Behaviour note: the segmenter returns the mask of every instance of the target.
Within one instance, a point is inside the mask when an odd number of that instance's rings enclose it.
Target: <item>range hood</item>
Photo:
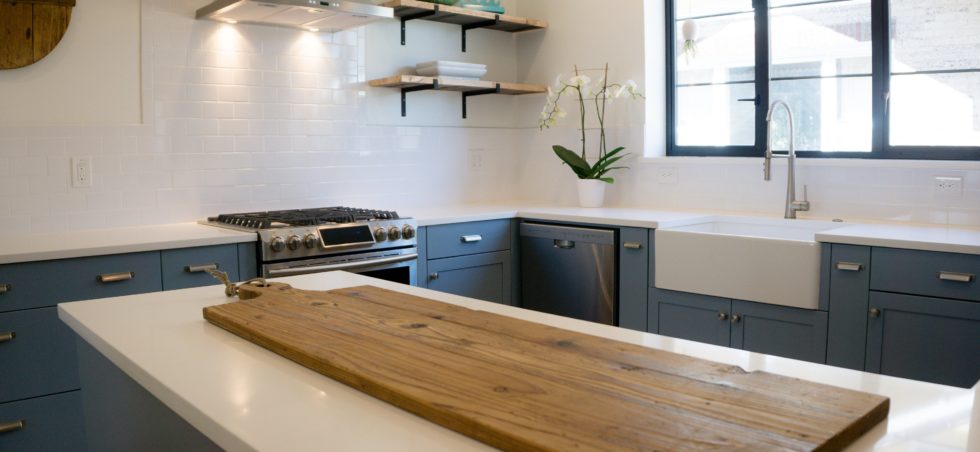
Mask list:
[[[331,32],[352,28],[382,19],[390,19],[395,16],[392,8],[353,1],[338,0],[217,0],[197,10],[197,19],[207,19],[231,23],[245,23],[270,25],[316,31],[326,31]]]

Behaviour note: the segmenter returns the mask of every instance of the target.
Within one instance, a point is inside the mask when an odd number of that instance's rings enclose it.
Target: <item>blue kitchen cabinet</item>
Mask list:
[[[619,288],[618,323],[620,327],[641,331],[647,331],[648,315],[648,304],[647,300],[648,288],[648,268],[651,252],[648,229],[621,228],[619,236]]]
[[[738,349],[818,363],[826,363],[828,324],[827,312],[733,300],[730,317],[731,329],[731,346]]]
[[[163,290],[172,290],[220,284],[215,278],[208,273],[209,269],[219,270],[227,273],[231,281],[239,281],[239,249],[237,245],[227,245],[211,246],[162,251],[161,255],[163,283]]]
[[[216,264],[234,280],[255,276],[257,263],[254,243],[205,247],[0,265],[0,424],[12,430],[0,435],[0,450],[85,450],[85,445],[75,335],[58,319],[56,304],[64,302],[122,296],[217,283],[210,276],[187,268]]]
[[[432,260],[428,261],[427,287],[434,290],[486,301],[509,305],[512,305],[511,280],[511,267],[512,257],[510,251],[496,252]]]
[[[894,376],[963,387],[973,386],[980,377],[980,286],[975,277],[980,273],[980,256],[901,249],[833,244],[832,258],[825,270],[830,276],[829,303],[828,364]]]
[[[76,390],[48,396],[0,404],[0,426],[4,427],[5,433],[0,433],[0,450],[7,451],[74,451],[83,452],[88,450],[82,415],[81,391]],[[110,423],[114,421],[110,418],[99,421]]]
[[[974,386],[980,378],[980,303],[882,292],[871,292],[868,319],[866,370],[893,376],[968,388]]]
[[[517,252],[517,230],[514,220],[493,220],[424,227],[419,228],[417,235],[419,254],[419,286],[439,291],[507,305],[518,304],[520,285],[515,282],[519,280]]]
[[[9,312],[0,314],[0,380],[0,403],[7,402],[78,389],[79,385],[75,357],[74,335],[68,326],[59,321],[56,307],[43,308]]]
[[[731,340],[731,324],[729,320],[731,308],[731,300],[723,298],[652,288],[649,295],[649,331],[662,335],[717,345],[730,346]]]
[[[649,297],[649,332],[716,345],[725,346],[756,352],[820,363],[825,362],[827,333],[827,312],[772,305],[652,288]]]
[[[834,244],[831,247],[831,259],[823,269],[825,275],[829,275],[829,314],[827,364],[857,370],[864,370],[867,328],[871,255],[871,247]]]

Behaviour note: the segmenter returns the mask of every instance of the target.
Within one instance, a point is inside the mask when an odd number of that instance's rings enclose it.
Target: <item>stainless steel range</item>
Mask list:
[[[400,218],[396,212],[336,207],[329,208],[276,211],[222,215],[208,218],[203,224],[257,233],[259,237],[257,257],[260,277],[280,277],[338,270],[343,270],[412,285],[417,285],[417,253],[416,222],[410,218]]]

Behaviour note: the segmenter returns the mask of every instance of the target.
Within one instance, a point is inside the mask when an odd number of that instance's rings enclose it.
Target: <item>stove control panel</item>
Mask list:
[[[321,226],[309,226],[273,229],[259,231],[261,260],[266,262],[332,255],[370,250],[379,250],[415,246],[417,245],[415,221],[410,219],[399,219]]]

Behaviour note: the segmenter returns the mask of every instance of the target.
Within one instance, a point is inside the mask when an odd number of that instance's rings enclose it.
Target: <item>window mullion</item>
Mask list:
[[[755,40],[756,90],[755,143],[756,152],[758,156],[764,155],[766,144],[766,116],[770,102],[770,41],[769,18],[769,0],[754,0],[755,16]]]
[[[890,17],[888,0],[871,0],[872,13],[871,17],[872,23],[872,120],[873,127],[872,142],[872,158],[885,158],[890,147],[889,142],[889,133],[890,121],[888,108],[890,87],[890,34],[889,25]]]

